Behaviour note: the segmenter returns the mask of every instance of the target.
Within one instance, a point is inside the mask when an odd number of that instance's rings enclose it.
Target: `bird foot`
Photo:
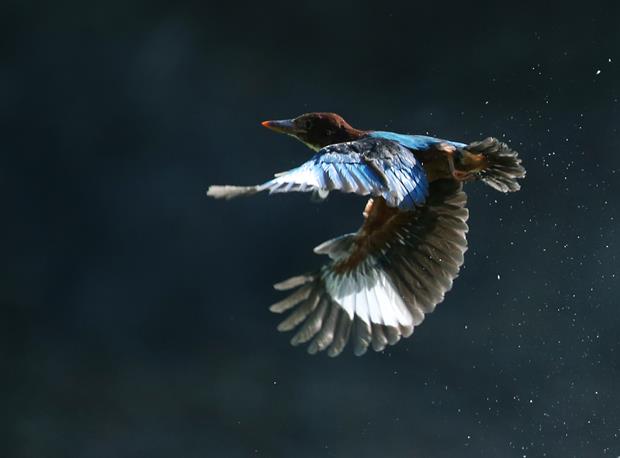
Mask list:
[[[458,181],[461,182],[473,180],[475,177],[471,173],[463,171],[456,169],[454,163],[454,159],[452,155],[449,155],[447,159],[448,159],[448,164],[450,172],[453,178]]]
[[[452,175],[455,180],[464,182],[465,181],[470,181],[474,179],[474,177],[471,173],[458,170],[457,171],[456,169],[452,171]]]

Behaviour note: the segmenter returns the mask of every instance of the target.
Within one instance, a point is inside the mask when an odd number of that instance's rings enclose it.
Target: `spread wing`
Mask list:
[[[360,140],[330,145],[320,150],[313,158],[294,169],[278,174],[271,180],[263,184],[254,186],[211,186],[207,194],[216,198],[230,198],[265,191],[272,193],[318,191],[324,193],[334,190],[343,192],[382,197],[388,206],[403,209],[412,209],[423,203],[428,192],[428,181],[423,167],[410,150],[395,141],[379,138],[365,138]]]
[[[432,183],[426,204],[411,211],[402,211],[388,206],[381,197],[373,200],[363,225],[357,233],[345,235],[326,242],[315,248],[316,253],[328,255],[332,260],[316,273],[294,277],[274,286],[280,290],[297,289],[285,299],[271,306],[270,310],[277,313],[290,311],[289,315],[277,328],[282,331],[298,329],[290,342],[294,345],[309,342],[308,351],[312,354],[325,349],[331,357],[340,354],[349,340],[353,343],[355,355],[364,354],[369,346],[380,352],[388,344],[394,344],[402,337],[408,337],[443,298],[457,276],[467,247],[466,237],[468,212],[466,208],[466,197],[461,184],[450,180],[440,180]]]

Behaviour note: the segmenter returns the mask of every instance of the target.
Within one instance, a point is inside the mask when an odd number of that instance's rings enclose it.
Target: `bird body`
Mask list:
[[[443,298],[457,276],[467,248],[468,214],[463,182],[481,180],[501,192],[519,190],[517,179],[526,176],[516,152],[494,138],[468,144],[419,135],[408,135],[382,131],[365,131],[353,128],[338,115],[331,113],[311,113],[289,120],[263,122],[264,127],[295,137],[316,152],[310,160],[260,185],[250,186],[210,186],[207,195],[217,198],[230,198],[266,191],[270,193],[314,191],[323,197],[336,190],[370,197],[364,209],[364,221],[359,231],[324,242],[314,249],[315,253],[327,255],[332,260],[317,271],[295,277],[275,285],[278,290],[296,289],[293,293],[269,308],[278,314],[290,310],[290,314],[277,328],[282,331],[298,329],[291,341],[293,345],[309,342],[308,351],[312,353],[326,350],[331,357],[340,354],[347,343],[352,340],[355,354],[362,355],[370,345],[377,352],[409,335]]]

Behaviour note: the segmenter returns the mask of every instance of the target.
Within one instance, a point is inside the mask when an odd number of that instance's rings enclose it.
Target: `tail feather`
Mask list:
[[[210,186],[206,195],[218,199],[225,199],[227,200],[241,196],[250,195],[254,194],[260,191],[257,186],[248,186],[214,185]]]
[[[477,177],[488,185],[501,192],[514,192],[520,190],[520,185],[517,180],[525,177],[526,171],[521,162],[517,152],[511,149],[504,143],[495,138],[490,137],[480,141],[472,143],[465,148],[469,152],[482,154],[486,160],[486,167],[477,173]]]

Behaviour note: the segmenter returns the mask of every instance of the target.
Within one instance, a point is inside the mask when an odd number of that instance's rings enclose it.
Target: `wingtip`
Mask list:
[[[212,185],[207,189],[206,194],[209,198],[210,197],[217,199],[224,198],[226,197],[226,186],[214,185]]]
[[[521,187],[517,180],[523,179],[526,175],[526,171],[519,156],[517,151],[511,149],[508,145],[493,137],[489,137],[481,141],[472,143],[466,147],[466,149],[483,155],[486,159],[487,167],[478,173],[478,177],[488,185],[500,192],[505,193],[520,191]]]
[[[216,199],[230,199],[244,195],[255,194],[253,193],[259,192],[255,186],[242,186],[220,185],[213,185],[208,188],[206,195]]]
[[[273,289],[280,291],[284,291],[292,289],[303,285],[315,279],[312,275],[299,275],[277,283],[273,285]]]

